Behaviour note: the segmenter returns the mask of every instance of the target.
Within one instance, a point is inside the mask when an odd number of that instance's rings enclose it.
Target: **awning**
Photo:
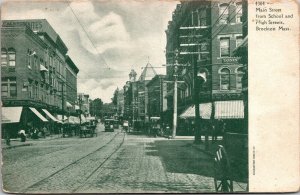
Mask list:
[[[87,122],[87,121],[84,115],[82,113],[81,116],[81,123],[83,123]]]
[[[40,71],[44,71],[48,72],[48,70],[44,65],[40,64]]]
[[[161,118],[159,117],[150,117],[150,120],[159,120]]]
[[[242,100],[237,100],[233,101],[219,101],[215,102],[215,119],[240,119],[244,118],[244,105]]]
[[[70,108],[73,107],[72,104],[67,101],[66,103],[66,107]]]
[[[37,117],[38,115],[38,119],[39,118],[44,122],[48,122],[48,120],[38,112],[35,108],[29,107],[31,111],[35,113],[36,115]]]
[[[95,120],[95,117],[91,117],[93,116],[89,117],[86,117],[87,122],[88,121]]]
[[[49,117],[49,118],[55,122],[59,122],[58,121],[48,110],[44,109],[41,110]]]
[[[68,122],[71,124],[75,124],[75,119],[74,118],[76,117],[71,116],[68,118]]]
[[[212,103],[202,103],[204,104],[199,104],[200,116],[203,119],[210,119],[212,111]],[[180,118],[194,118],[195,116],[195,108],[193,104],[192,106],[188,107],[180,116]]]
[[[60,121],[62,121],[62,115],[57,115],[57,119]],[[64,121],[68,120],[68,117],[64,115]]]
[[[73,119],[75,123],[76,124],[80,124],[80,119],[78,117],[74,117]]]
[[[1,121],[3,124],[10,123],[18,123],[20,120],[21,114],[22,112],[22,108],[24,107],[2,107],[2,112]]]

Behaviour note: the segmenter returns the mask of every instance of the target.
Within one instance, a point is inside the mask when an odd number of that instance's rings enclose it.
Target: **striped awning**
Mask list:
[[[212,111],[212,103],[202,103],[204,104],[200,104],[199,107],[200,113],[200,117],[204,119],[210,119]],[[192,106],[188,107],[180,116],[180,118],[185,118],[183,119],[190,118],[194,118],[195,116],[195,108],[193,104]]]
[[[48,122],[48,120],[42,115],[34,108],[33,107],[29,107],[29,108],[40,120],[44,122]]]
[[[86,118],[82,113],[81,115],[81,123],[86,123],[87,122]]]
[[[59,122],[58,121],[48,110],[44,109],[41,110],[49,117],[49,118],[55,122]]]
[[[232,101],[219,101],[215,102],[215,119],[240,119],[244,118],[244,105],[242,100],[236,100]]]
[[[20,122],[20,119],[23,107],[2,107],[2,111],[1,120],[2,124],[11,123],[16,123]]]

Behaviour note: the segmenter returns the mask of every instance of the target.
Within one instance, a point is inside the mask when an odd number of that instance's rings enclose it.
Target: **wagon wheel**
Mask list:
[[[231,178],[231,169],[228,157],[224,147],[221,145],[219,145],[214,160],[214,180],[215,188],[216,192],[233,192],[233,182]]]

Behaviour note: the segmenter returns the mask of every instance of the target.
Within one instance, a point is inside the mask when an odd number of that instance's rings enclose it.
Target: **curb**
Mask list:
[[[30,143],[26,143],[28,144],[15,145],[2,147],[2,150],[6,149],[10,149],[18,147],[28,146],[32,146],[34,144]]]

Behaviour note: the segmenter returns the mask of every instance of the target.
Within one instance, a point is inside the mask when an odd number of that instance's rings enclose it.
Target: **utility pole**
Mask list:
[[[198,144],[199,143],[201,142],[200,122],[200,118],[199,101],[199,89],[200,85],[198,85],[197,74],[198,72],[197,61],[194,60],[195,56],[193,54],[192,56],[193,71],[194,75],[193,79],[194,85],[194,96],[195,114],[195,138],[194,143]]]
[[[168,52],[171,53],[175,53],[175,63],[173,64],[168,64],[165,66],[173,66],[174,68],[174,87],[173,105],[173,123],[172,138],[174,139],[176,137],[177,123],[177,103],[177,89],[178,83],[184,83],[184,81],[178,81],[178,66],[189,66],[189,64],[179,64],[178,62],[178,58],[179,52],[177,48],[174,52]],[[164,82],[169,82],[167,81],[166,81]]]
[[[132,109],[133,114],[132,121],[132,128],[134,131],[134,124],[135,116],[134,118],[135,112],[135,103],[134,88],[134,83],[132,83],[132,104],[133,106],[132,107],[133,111]]]
[[[177,81],[178,75],[177,71],[178,67],[177,68],[178,62],[176,58],[174,66],[174,98],[173,96],[174,100],[173,101],[174,105],[173,108],[174,106],[173,119],[173,125],[172,138],[174,139],[176,137],[177,123]]]

